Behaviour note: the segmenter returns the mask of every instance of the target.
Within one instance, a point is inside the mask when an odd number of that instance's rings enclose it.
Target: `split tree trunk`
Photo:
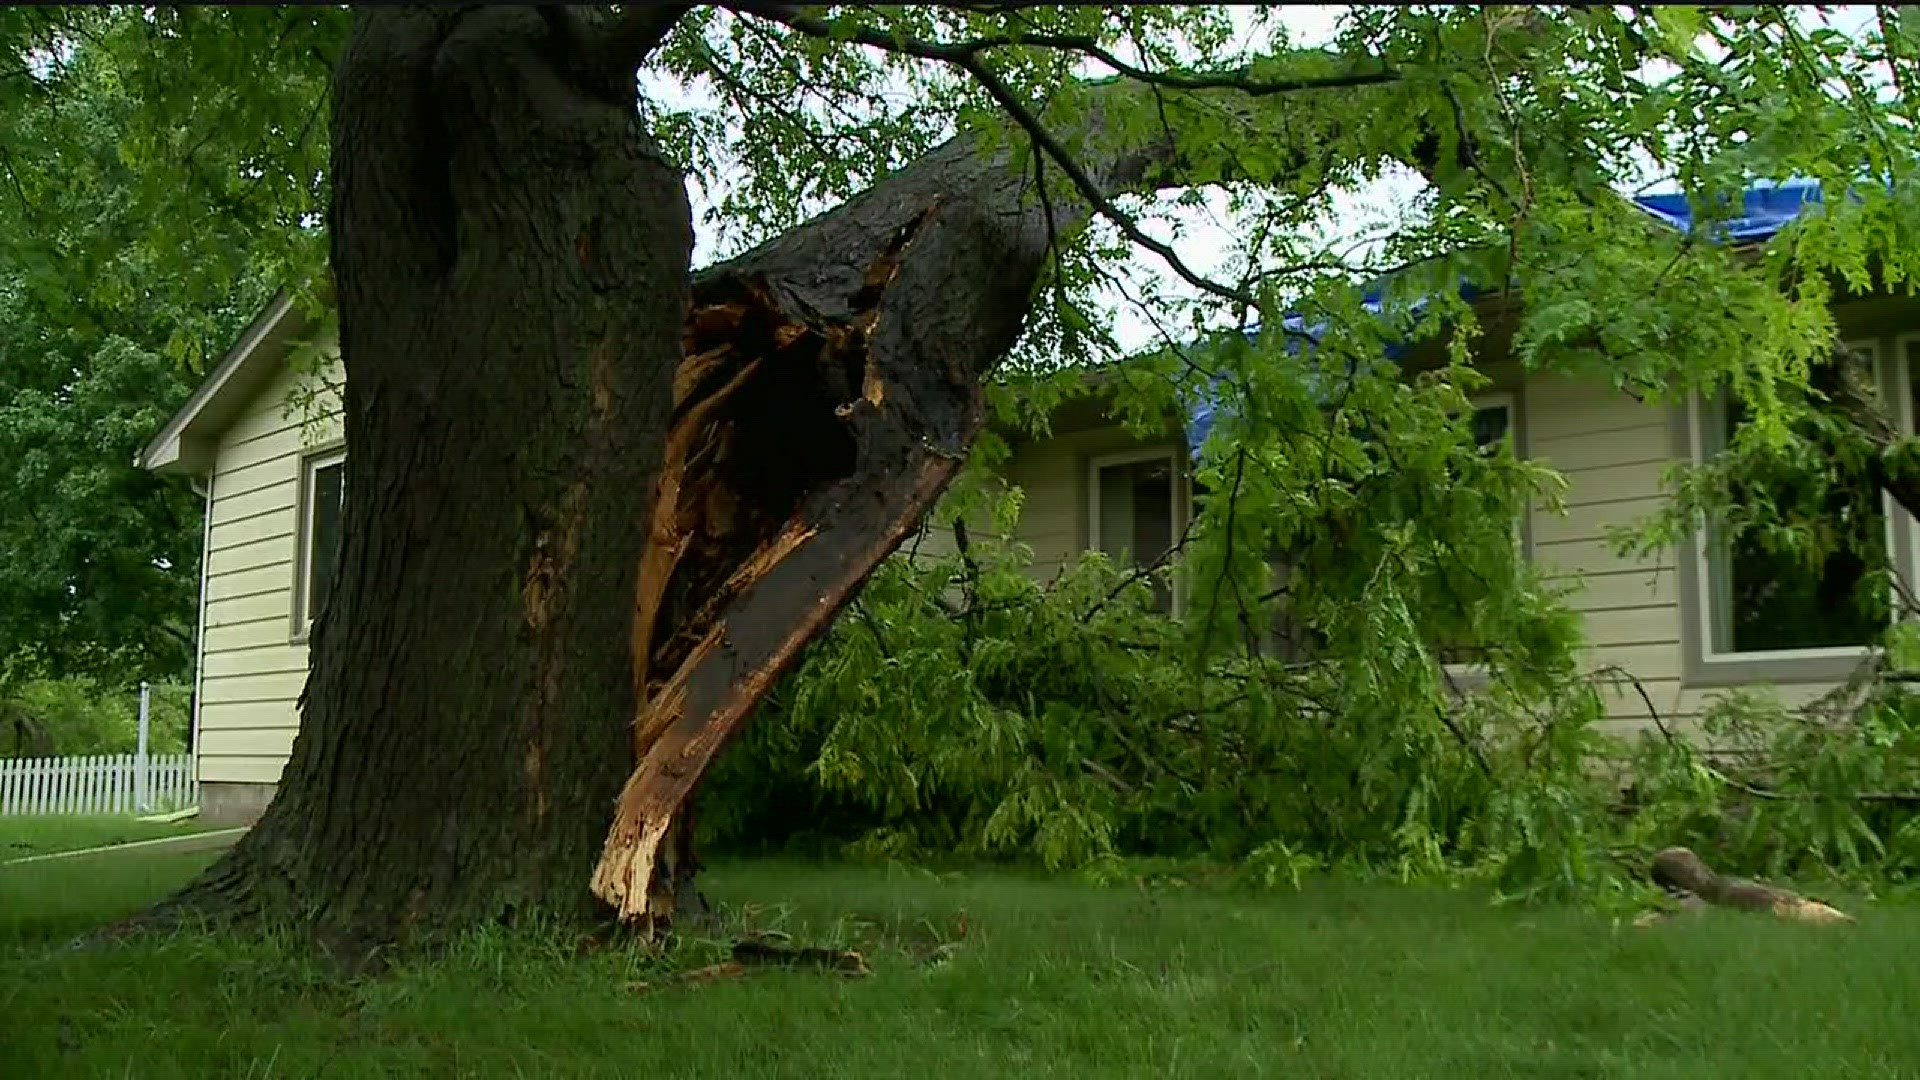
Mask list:
[[[982,381],[1017,338],[1048,250],[1058,236],[1084,223],[1087,206],[1062,190],[1037,199],[1033,174],[963,138],[947,144],[849,203],[697,280],[676,406],[635,611],[633,656],[642,680],[634,746],[639,765],[624,788],[592,888],[627,920],[670,917],[690,871],[680,846],[664,846],[707,769],[767,690],[925,515],[954,475],[984,421]],[[1135,186],[1172,148],[1154,145],[1087,161],[1097,182],[1109,190]]]
[[[658,919],[681,906],[692,875],[690,801],[709,764],[774,681],[934,502],[982,425],[981,381],[1017,337],[1050,242],[1085,217],[1085,205],[1055,190],[1052,222],[1032,196],[1030,175],[959,140],[821,219],[689,282],[690,217],[681,179],[638,125],[631,82],[585,70],[564,19],[523,9],[390,9],[360,11],[335,83],[332,253],[341,329],[348,459],[340,573],[314,632],[302,727],[273,805],[231,854],[157,913],[303,922],[350,945],[387,941],[539,911],[578,918],[600,910],[587,884],[626,918]],[[1088,155],[1089,172],[1108,188],[1132,187],[1165,149]]]

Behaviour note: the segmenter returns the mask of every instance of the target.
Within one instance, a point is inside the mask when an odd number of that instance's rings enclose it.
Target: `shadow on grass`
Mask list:
[[[1491,908],[1480,893],[1327,881],[1293,894],[1095,887],[1011,872],[944,873],[753,862],[715,868],[708,885],[730,920],[724,932],[783,931],[804,944],[861,949],[875,970],[863,980],[775,968],[701,985],[662,985],[663,976],[724,957],[725,940],[686,938],[664,955],[624,947],[582,952],[576,940],[534,931],[476,933],[435,959],[403,959],[381,977],[347,982],[283,943],[188,934],[81,953],[63,947],[72,934],[129,912],[192,874],[212,856],[152,856],[107,863],[90,858],[1,871],[0,1076],[491,1076],[852,1076],[1163,1075],[1755,1077],[1905,1076],[1920,1059],[1920,968],[1903,960],[1920,942],[1920,908],[1863,908],[1859,927],[1823,930],[1722,913],[1653,931],[1623,930],[1580,910]]]

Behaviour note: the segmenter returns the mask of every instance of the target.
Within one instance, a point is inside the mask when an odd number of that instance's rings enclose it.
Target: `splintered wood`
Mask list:
[[[670,840],[695,787],[718,751],[808,641],[823,629],[875,565],[897,546],[951,477],[955,462],[896,450],[918,444],[902,431],[887,428],[885,369],[869,348],[880,301],[927,210],[897,230],[866,268],[846,316],[789,315],[770,284],[753,276],[724,279],[701,292],[683,333],[683,357],[674,380],[674,412],[650,512],[649,546],[640,558],[630,648],[638,707],[632,729],[637,766],[623,789],[591,888],[627,922],[670,919],[679,885],[691,877],[690,856]],[[897,452],[869,456],[860,432],[875,430]]]

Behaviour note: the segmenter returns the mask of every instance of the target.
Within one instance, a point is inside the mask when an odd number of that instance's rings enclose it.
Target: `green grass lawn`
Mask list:
[[[213,828],[193,817],[174,823],[141,822],[132,816],[80,816],[49,815],[45,816],[0,816],[0,863],[29,856],[84,849],[113,844],[191,834]]]
[[[1125,1076],[1803,1078],[1920,1076],[1920,907],[1851,903],[1861,925],[1823,930],[1721,912],[1641,932],[1571,908],[1499,909],[1472,892],[1320,881],[1299,894],[1105,888],[1003,871],[953,874],[751,863],[716,868],[708,884],[737,926],[786,930],[796,942],[862,948],[875,969],[867,979],[773,969],[704,984],[663,984],[663,965],[692,969],[721,958],[721,943],[685,942],[663,960],[625,949],[585,954],[533,934],[479,936],[437,961],[409,961],[381,976],[349,982],[273,944],[190,936],[93,951],[66,948],[73,932],[129,912],[213,857],[124,853],[0,869],[0,1077],[714,1076],[877,1077]],[[942,942],[957,942],[943,964],[926,960]]]

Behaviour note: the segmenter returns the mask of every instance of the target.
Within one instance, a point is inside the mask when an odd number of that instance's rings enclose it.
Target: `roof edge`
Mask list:
[[[181,407],[135,456],[134,463],[137,468],[162,473],[197,472],[201,470],[192,453],[196,422],[213,406],[223,401],[244,371],[254,368],[267,355],[258,346],[273,334],[294,310],[294,299],[290,290],[281,287],[243,332],[228,353]]]

